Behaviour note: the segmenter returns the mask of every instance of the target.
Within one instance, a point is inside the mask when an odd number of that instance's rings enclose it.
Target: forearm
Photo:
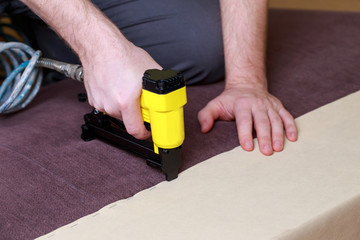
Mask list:
[[[220,0],[222,25],[223,31],[224,52],[225,56],[226,86],[231,86],[235,84],[240,84],[245,85],[267,88],[265,68],[265,49],[266,29],[267,7],[267,0]]]
[[[129,43],[126,39],[111,21],[105,16],[88,0],[79,0],[75,1],[71,0],[21,0],[27,5],[52,28],[65,40],[78,55],[82,61],[86,61],[101,54],[98,54],[99,49],[104,50],[104,46],[115,48],[110,51],[123,51],[122,47],[126,48]]]
[[[99,110],[104,112],[113,117],[122,119],[126,128],[128,133],[139,139],[145,139],[151,135],[144,126],[140,108],[140,100],[142,89],[142,76],[146,69],[161,69],[161,66],[155,62],[147,52],[128,41],[116,26],[93,5],[90,0],[21,0],[26,4],[64,39],[78,55],[82,63],[84,74],[84,83],[87,93],[88,101],[90,105]]]

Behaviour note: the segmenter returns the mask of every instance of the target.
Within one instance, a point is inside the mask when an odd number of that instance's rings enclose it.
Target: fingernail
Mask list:
[[[293,131],[291,134],[290,132],[290,138],[292,139],[296,139],[296,135]]]
[[[277,141],[274,142],[274,147],[279,148],[283,147],[282,146],[282,143],[281,142],[277,140]]]
[[[246,143],[245,141],[245,148],[248,149],[252,149],[253,145],[251,141],[247,141]]]
[[[272,147],[271,149],[270,145],[265,145],[264,148],[265,151],[272,151]]]

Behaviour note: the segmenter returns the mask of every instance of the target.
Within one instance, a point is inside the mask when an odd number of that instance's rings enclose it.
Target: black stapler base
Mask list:
[[[159,154],[155,153],[154,150],[153,143],[149,141],[136,139],[127,133],[123,124],[120,120],[111,117],[94,109],[92,112],[84,116],[85,124],[82,125],[82,133],[81,138],[86,141],[97,139],[104,140],[121,148],[136,154],[146,159],[148,165],[159,168],[164,172],[167,182],[176,179],[182,162],[181,159],[181,147],[170,149],[165,149],[159,148]]]

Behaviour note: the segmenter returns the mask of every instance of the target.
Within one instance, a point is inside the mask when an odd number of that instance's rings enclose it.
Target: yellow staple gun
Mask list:
[[[113,118],[95,109],[90,113],[84,116],[85,123],[82,127],[82,133],[81,138],[87,141],[97,138],[102,139],[128,150],[145,158],[147,162],[151,166],[160,167],[166,176],[166,180],[170,181],[177,178],[179,169],[181,165],[181,146],[184,140],[184,127],[183,106],[187,103],[185,81],[183,76],[180,72],[173,70],[164,70],[150,69],[145,72],[143,78],[143,87],[141,101],[142,114],[145,125],[152,132],[152,142],[136,139],[127,133],[123,123],[118,119]]]

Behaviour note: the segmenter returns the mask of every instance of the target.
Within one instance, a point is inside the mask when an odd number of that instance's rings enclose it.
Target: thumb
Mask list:
[[[215,103],[213,102],[209,102],[198,114],[198,120],[201,126],[201,129],[202,133],[205,133],[211,130],[214,124],[214,121],[218,119],[219,117],[219,112],[217,107]]]

